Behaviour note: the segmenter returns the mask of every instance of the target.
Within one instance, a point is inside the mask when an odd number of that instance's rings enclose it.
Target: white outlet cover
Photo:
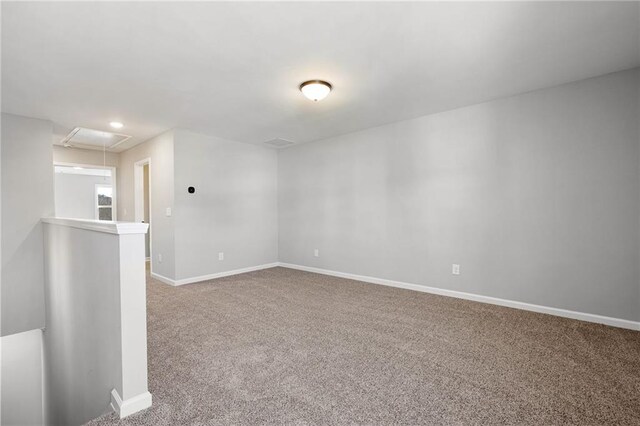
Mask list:
[[[223,252],[219,252],[218,255],[218,260],[220,261],[224,260],[224,254]]]
[[[161,263],[162,263],[162,254],[158,254],[158,262]]]
[[[460,275],[460,265],[458,264],[452,264],[452,274],[455,275]]]
[[[166,210],[166,216],[169,217],[171,216],[172,212],[171,208],[169,207],[167,207]]]
[[[319,257],[319,249],[314,249],[314,257]]]

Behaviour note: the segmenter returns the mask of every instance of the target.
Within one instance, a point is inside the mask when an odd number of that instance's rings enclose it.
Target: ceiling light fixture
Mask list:
[[[332,89],[332,85],[326,81],[318,80],[309,80],[301,84],[299,88],[303,95],[309,99],[314,101],[318,101],[323,99],[329,94]]]
[[[114,121],[112,122],[110,122],[110,126],[113,128],[119,129],[123,127],[124,126],[123,123]]]

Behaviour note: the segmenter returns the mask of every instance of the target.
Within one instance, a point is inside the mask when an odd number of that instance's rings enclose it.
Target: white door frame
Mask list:
[[[151,226],[152,222],[152,194],[151,163],[151,158],[147,157],[134,163],[134,220],[137,224],[144,220],[144,182],[143,169],[146,164],[148,166],[149,174],[149,230],[149,246],[150,270],[152,273],[153,265],[152,237],[153,237]]]
[[[54,170],[54,176],[55,174],[55,166],[76,167],[88,168],[95,169],[107,169],[111,171],[111,176],[113,192],[112,203],[112,220],[117,221],[117,183],[116,167],[90,164],[75,163],[65,162],[53,162]],[[55,192],[55,185],[54,190]]]

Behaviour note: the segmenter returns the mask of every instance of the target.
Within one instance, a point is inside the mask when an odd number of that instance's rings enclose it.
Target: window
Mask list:
[[[111,221],[113,217],[113,189],[111,185],[96,185],[96,219],[98,220]]]

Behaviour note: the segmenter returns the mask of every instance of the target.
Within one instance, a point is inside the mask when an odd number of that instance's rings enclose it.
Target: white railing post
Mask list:
[[[46,328],[44,334],[45,372],[48,418],[52,424],[82,424],[107,412],[111,406],[122,418],[151,406],[152,397],[148,390],[147,371],[146,296],[144,238],[148,228],[148,224],[53,218],[44,218],[45,246],[45,282]]]

